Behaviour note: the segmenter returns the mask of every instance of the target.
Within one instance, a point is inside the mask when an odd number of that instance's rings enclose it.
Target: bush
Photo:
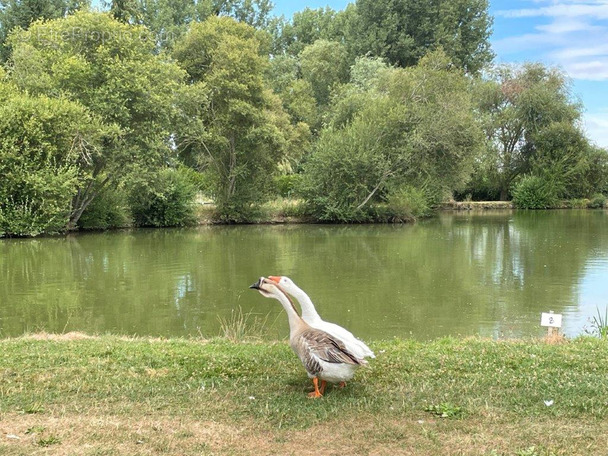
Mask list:
[[[295,193],[295,189],[298,187],[299,183],[300,175],[296,174],[284,174],[276,177],[275,182],[278,194],[282,197],[286,198],[291,196]]]
[[[513,202],[517,208],[524,209],[544,209],[557,206],[559,200],[559,196],[554,186],[549,182],[538,176],[528,175],[520,179],[513,188]]]
[[[565,205],[567,208],[578,209],[586,209],[588,206],[589,200],[584,198],[573,198],[575,199],[566,200]]]
[[[605,207],[607,198],[603,195],[604,194],[599,193],[592,196],[588,204],[589,209],[590,208],[603,208]]]
[[[430,215],[432,210],[428,196],[423,189],[410,186],[404,186],[395,191],[389,193],[387,200],[388,208],[393,217],[405,221],[410,220]]]
[[[137,179],[133,182],[128,199],[135,225],[156,227],[171,226],[183,226],[195,224],[196,220],[194,207],[195,203],[196,189],[189,177],[189,173],[181,169],[164,168],[149,180]]]
[[[106,188],[96,196],[83,213],[78,222],[78,226],[83,229],[104,229],[126,227],[132,223],[127,200],[127,196],[122,188]]]
[[[89,130],[95,123],[84,108],[67,100],[36,97],[20,94],[3,101],[0,112],[0,235],[33,236],[43,233],[56,233],[65,229],[70,216],[72,200],[79,186],[79,152],[75,146],[76,139],[86,144],[94,143]]]
[[[70,211],[69,199],[60,198],[45,200],[26,196],[17,200],[11,196],[0,206],[0,236],[36,236],[43,233],[50,234],[58,233],[64,230],[68,220]]]

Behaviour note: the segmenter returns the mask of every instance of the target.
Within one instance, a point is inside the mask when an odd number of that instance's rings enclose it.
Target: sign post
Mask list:
[[[556,314],[552,311],[549,312],[541,314],[541,326],[546,327],[548,332],[547,334],[549,338],[559,333],[559,329],[562,325],[562,314]]]

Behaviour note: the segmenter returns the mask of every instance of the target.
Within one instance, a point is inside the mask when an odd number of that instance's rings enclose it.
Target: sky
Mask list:
[[[571,78],[573,95],[584,105],[583,122],[587,137],[601,147],[608,148],[608,0],[490,0],[490,13],[494,18],[493,33],[490,40],[496,56],[495,63],[518,63],[531,61],[561,68]],[[288,18],[305,7],[316,8],[328,6],[336,10],[344,9],[349,0],[307,0],[298,2],[285,0],[272,0],[275,5],[274,13]]]

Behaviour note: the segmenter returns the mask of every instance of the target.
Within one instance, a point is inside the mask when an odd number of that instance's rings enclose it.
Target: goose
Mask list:
[[[268,278],[279,285],[285,291],[297,299],[302,309],[302,319],[312,327],[322,330],[341,340],[349,351],[359,358],[375,358],[375,354],[364,342],[357,338],[348,330],[336,324],[322,320],[309,296],[292,281],[289,277],[283,276],[269,276]]]
[[[352,378],[357,368],[367,364],[365,360],[356,356],[348,350],[342,342],[324,331],[312,327],[299,316],[293,303],[285,291],[273,281],[263,277],[249,287],[257,290],[265,297],[278,299],[287,313],[290,330],[290,346],[302,362],[309,378],[313,380],[315,390],[308,395],[312,398],[318,398],[323,395],[327,382],[344,384]],[[322,382],[319,388],[319,378]]]

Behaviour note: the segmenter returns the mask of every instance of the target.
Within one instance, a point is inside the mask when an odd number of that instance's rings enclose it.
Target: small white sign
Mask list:
[[[541,326],[548,327],[561,328],[562,324],[562,314],[546,313],[541,313]]]

